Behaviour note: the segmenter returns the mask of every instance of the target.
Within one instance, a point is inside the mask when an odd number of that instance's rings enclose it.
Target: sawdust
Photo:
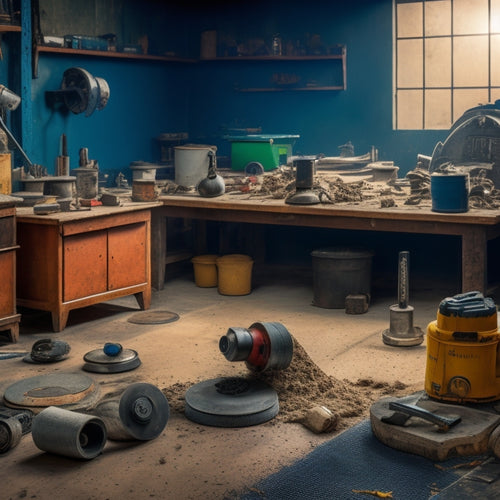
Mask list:
[[[294,338],[294,350],[292,362],[286,370],[271,370],[259,373],[249,373],[248,378],[252,377],[264,381],[275,389],[278,395],[280,407],[279,414],[269,423],[274,424],[300,422],[307,410],[316,406],[324,406],[339,417],[338,431],[350,427],[360,419],[368,417],[370,405],[385,395],[399,396],[404,394],[407,386],[401,382],[389,383],[377,381],[370,378],[360,379],[355,382],[337,379],[326,374],[317,366],[297,340]],[[169,401],[171,411],[180,413],[184,412],[184,397],[185,393],[193,383],[178,383],[161,390]]]

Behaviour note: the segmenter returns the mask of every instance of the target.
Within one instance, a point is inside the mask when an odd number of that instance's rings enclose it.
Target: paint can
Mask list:
[[[182,146],[175,146],[174,151],[175,179],[175,183],[184,187],[195,187],[206,177],[210,163],[210,152],[216,152],[216,146],[196,144],[187,144]]]
[[[433,173],[431,176],[431,189],[432,211],[437,212],[454,213],[467,212],[469,208],[468,204],[469,178],[468,174],[449,174]]]

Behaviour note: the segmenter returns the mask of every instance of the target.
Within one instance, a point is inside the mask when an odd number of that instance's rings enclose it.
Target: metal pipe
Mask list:
[[[29,158],[15,138],[10,131],[4,122],[1,116],[0,117],[0,124],[5,131],[9,137],[11,139],[22,154],[28,163],[28,164],[32,168],[33,164]]]
[[[409,296],[409,251],[399,251],[398,272],[398,304],[399,308],[404,309],[408,308]]]

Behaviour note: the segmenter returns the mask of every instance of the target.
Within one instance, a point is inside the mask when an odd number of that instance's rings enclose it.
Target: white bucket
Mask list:
[[[175,171],[175,183],[184,187],[195,187],[203,179],[207,177],[209,164],[209,150],[216,152],[216,146],[196,144],[188,144],[174,147],[175,155],[174,159]]]

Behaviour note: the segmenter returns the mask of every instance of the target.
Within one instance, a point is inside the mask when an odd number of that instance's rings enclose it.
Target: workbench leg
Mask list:
[[[151,284],[154,289],[160,290],[164,289],[166,265],[166,255],[167,219],[162,213],[160,208],[153,208],[151,211]]]
[[[487,292],[488,277],[487,270],[487,241],[485,229],[474,227],[469,227],[462,235],[462,292],[479,291],[484,294]]]

